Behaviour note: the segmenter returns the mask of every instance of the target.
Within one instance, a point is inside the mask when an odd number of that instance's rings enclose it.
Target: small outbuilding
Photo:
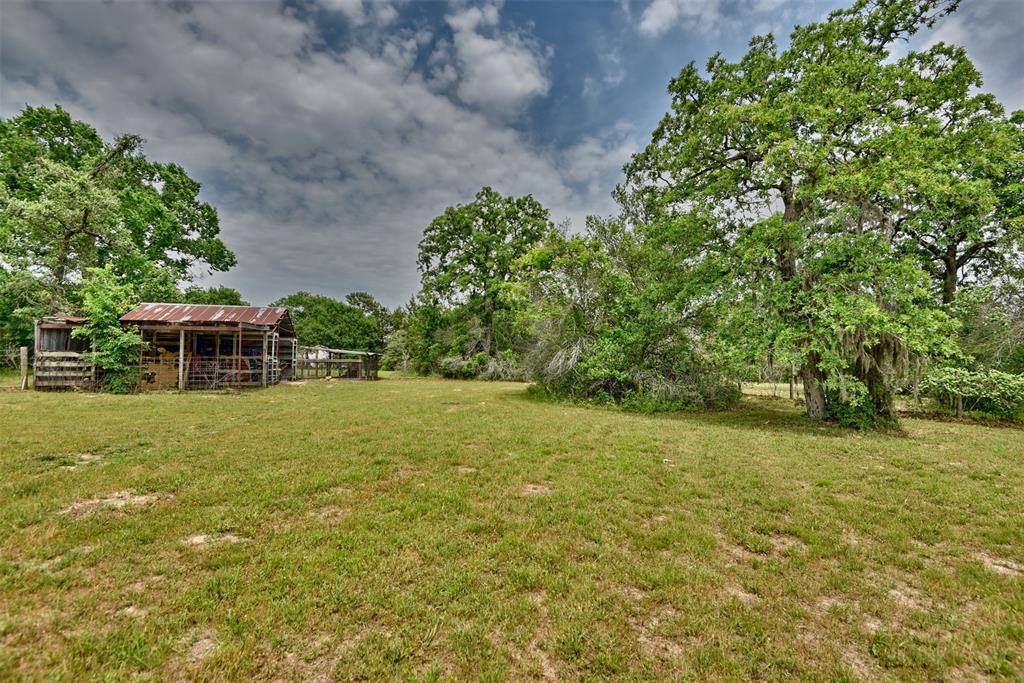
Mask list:
[[[140,349],[141,389],[210,389],[224,387],[266,386],[293,377],[298,344],[294,326],[287,308],[277,307],[144,303],[120,318],[122,325],[136,326],[147,344]]]
[[[85,318],[60,314],[42,317],[35,322],[35,337],[33,355],[33,387],[38,390],[82,389],[91,387],[95,381],[95,370],[90,342],[86,339],[72,335],[73,330],[81,326],[86,322]]]
[[[120,318],[122,326],[137,329],[145,342],[139,349],[139,390],[198,389],[265,386],[297,378],[344,378],[377,380],[379,353],[300,346],[289,310],[284,307],[270,307],[160,303],[143,303]],[[102,372],[94,365],[91,344],[87,339],[72,335],[72,331],[86,322],[86,318],[58,315],[36,321],[35,340],[34,387],[43,390],[94,388],[103,384]]]

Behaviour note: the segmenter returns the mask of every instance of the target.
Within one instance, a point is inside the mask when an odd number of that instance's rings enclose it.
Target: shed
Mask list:
[[[207,389],[228,386],[265,386],[293,377],[297,346],[295,329],[287,308],[277,307],[144,303],[120,318],[122,325],[136,326],[147,344],[140,349],[141,389]]]
[[[90,350],[90,342],[86,339],[72,336],[73,330],[86,322],[85,318],[61,314],[54,314],[35,321],[33,364],[33,387],[38,390],[80,389],[90,387],[95,379],[93,359]]]

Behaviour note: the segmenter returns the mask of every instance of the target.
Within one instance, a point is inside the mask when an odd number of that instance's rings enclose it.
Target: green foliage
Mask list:
[[[502,347],[495,336],[503,308],[500,296],[502,289],[512,278],[516,262],[553,230],[548,211],[530,195],[522,197],[506,197],[485,186],[471,203],[448,208],[427,227],[420,243],[418,263],[422,276],[422,299],[430,305],[444,305],[464,308],[467,315],[477,318],[482,332],[477,345],[462,355],[479,351],[494,357]]]
[[[960,325],[959,344],[964,354],[975,367],[990,368],[1020,374],[1024,373],[1024,281],[1014,277],[996,285],[967,287],[960,290],[950,311]]]
[[[966,369],[953,367],[942,367],[931,370],[924,378],[921,385],[923,390],[945,406],[971,412],[979,412],[1005,419],[1024,420],[1024,375],[1006,373],[996,370],[971,371]]]
[[[208,288],[204,288],[197,286],[189,286],[182,294],[182,303],[209,305],[231,305],[246,306],[250,305],[236,289],[224,286],[216,286]]]
[[[301,291],[276,300],[272,305],[289,307],[299,340],[303,344],[364,351],[381,351],[384,345],[378,319],[358,308],[326,296]]]
[[[108,144],[87,124],[73,119],[62,108],[27,107],[19,114],[0,123],[0,268],[31,272],[47,293],[47,312],[68,311],[80,302],[79,290],[88,268],[109,265],[123,281],[136,283],[148,299],[164,299],[176,294],[176,283],[190,278],[190,269],[199,264],[218,271],[235,265],[235,257],[220,240],[216,209],[198,199],[200,186],[177,165],[151,163],[141,154],[142,138],[124,134]]]
[[[0,266],[0,353],[10,347],[33,346],[34,321],[45,312],[48,297],[46,291],[31,273],[23,270],[9,271]]]
[[[522,285],[510,288],[507,297],[525,299],[520,323],[529,329],[536,341],[525,355],[524,365],[530,376],[554,395],[598,402],[619,403],[640,411],[669,410],[699,407],[725,407],[738,401],[738,391],[705,347],[709,340],[700,337],[696,324],[700,315],[678,296],[675,279],[666,279],[657,245],[626,229],[620,222],[589,219],[587,235],[574,237],[554,235],[522,261]]]
[[[139,380],[138,358],[140,349],[145,343],[136,328],[122,328],[119,318],[137,305],[140,301],[137,291],[133,286],[122,283],[111,267],[88,269],[82,292],[82,311],[88,322],[72,331],[74,336],[90,340],[95,346],[95,362],[102,371],[101,375],[103,384],[113,393],[127,393],[135,389]]]
[[[955,355],[955,327],[939,306],[925,255],[908,243],[941,215],[949,228],[947,238],[931,235],[935,245],[953,246],[958,258],[980,256],[980,246],[1013,225],[991,177],[1006,176],[1005,191],[1012,192],[1012,165],[986,165],[990,142],[1000,153],[1013,151],[1015,130],[991,96],[977,91],[981,78],[962,49],[940,43],[896,57],[888,49],[954,8],[956,3],[915,0],[871,3],[865,0],[820,22],[794,29],[788,46],[780,50],[772,36],[754,37],[745,56],[734,63],[717,54],[707,62],[706,75],[691,63],[669,84],[672,105],[646,148],[627,165],[627,184],[617,192],[627,216],[664,247],[666,261],[678,263],[679,292],[706,308],[722,356],[754,364],[769,356],[798,360],[805,388],[807,413],[814,418],[864,413],[866,401],[883,421],[895,419],[893,396],[916,357]],[[964,215],[985,213],[974,228],[963,224]],[[967,165],[961,167],[961,145],[973,145]]]
[[[442,376],[451,379],[472,379],[476,378],[485,370],[492,359],[488,354],[479,351],[468,359],[464,359],[460,357],[448,357],[441,360],[439,366],[439,371]]]

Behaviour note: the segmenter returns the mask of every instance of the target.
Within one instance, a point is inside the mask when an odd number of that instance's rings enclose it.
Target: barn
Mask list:
[[[292,377],[298,344],[294,326],[287,308],[277,307],[143,303],[120,318],[121,324],[136,327],[147,344],[140,349],[141,389],[210,389],[222,387],[267,386]]]
[[[139,349],[140,390],[205,389],[266,386],[293,379],[317,378],[377,380],[379,353],[299,345],[291,315],[286,307],[271,307],[161,303],[143,303],[120,318],[121,325],[138,330],[145,343]],[[102,386],[102,372],[96,368],[90,343],[87,339],[72,335],[72,331],[86,322],[84,318],[60,315],[40,319],[36,324],[34,387],[41,390],[86,389]]]

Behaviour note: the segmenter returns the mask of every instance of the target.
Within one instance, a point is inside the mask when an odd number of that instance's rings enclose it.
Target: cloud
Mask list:
[[[652,0],[644,9],[636,23],[636,28],[641,34],[651,37],[658,37],[677,27],[694,32],[720,34],[727,30],[737,30],[754,22],[777,32],[781,29],[788,31],[792,19],[802,3],[783,0]],[[815,0],[807,4],[824,14],[836,3],[832,0]]]
[[[550,83],[545,73],[547,56],[537,42],[521,31],[499,29],[499,7],[494,4],[456,8],[446,19],[453,33],[446,63],[455,65],[460,74],[457,93],[462,102],[479,108],[487,113],[505,118],[514,118],[533,98],[548,94]]]
[[[621,52],[617,47],[600,53],[597,60],[599,68],[599,74],[584,76],[582,94],[585,97],[596,97],[606,90],[620,85],[625,79],[627,74],[623,62]]]
[[[75,117],[94,123],[107,139],[120,132],[136,132],[146,137],[148,157],[179,162],[204,185],[203,197],[219,208],[223,238],[239,257],[239,267],[211,281],[238,287],[248,299],[261,304],[300,288],[340,296],[352,290],[368,290],[395,306],[417,289],[416,248],[424,226],[447,205],[468,201],[483,184],[490,184],[504,193],[531,193],[552,210],[554,220],[613,209],[608,195],[618,175],[610,160],[622,157],[622,133],[587,138],[567,152],[533,143],[503,116],[548,91],[540,43],[518,30],[503,30],[496,5],[452,11],[449,61],[423,67],[441,40],[422,30],[396,29],[328,50],[314,18],[272,2],[116,3],[82,1],[73,3],[5,3],[0,46],[3,62],[0,114],[10,117],[25,104],[65,106]]]
[[[328,10],[340,12],[356,27],[371,23],[378,26],[385,26],[395,21],[398,17],[398,12],[392,4],[386,0],[320,0],[321,5]]]
[[[721,0],[653,0],[642,13],[638,23],[638,28],[641,33],[651,36],[657,36],[663,34],[678,24],[683,24],[706,30],[716,29],[723,18],[720,9],[722,4]]]

